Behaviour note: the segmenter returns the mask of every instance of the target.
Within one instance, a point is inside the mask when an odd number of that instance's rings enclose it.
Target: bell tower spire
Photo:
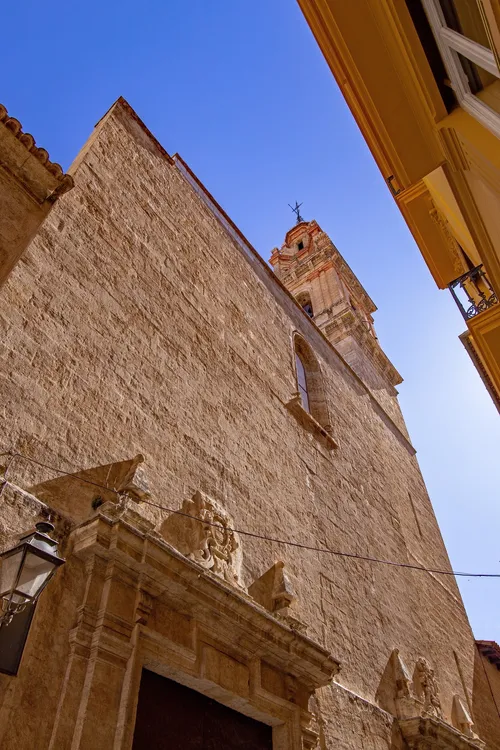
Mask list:
[[[299,213],[300,205],[296,203],[296,211],[299,221],[287,233],[282,247],[273,250],[270,262],[277,276],[364,383],[378,397],[383,390],[391,397],[398,395],[395,386],[403,380],[381,348],[373,324],[373,314],[377,308],[328,235],[322,231],[316,221],[304,221]]]

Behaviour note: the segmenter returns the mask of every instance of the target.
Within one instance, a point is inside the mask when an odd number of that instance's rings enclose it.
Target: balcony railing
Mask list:
[[[485,273],[481,264],[451,282],[448,287],[465,320],[470,319],[490,308],[498,303],[498,298]],[[461,289],[463,293],[461,298],[458,293],[458,289]],[[466,297],[467,301],[463,298]]]

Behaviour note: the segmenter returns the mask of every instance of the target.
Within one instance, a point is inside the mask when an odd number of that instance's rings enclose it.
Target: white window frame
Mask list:
[[[497,137],[500,138],[500,114],[496,112],[472,93],[466,76],[459,59],[458,53],[498,78],[500,78],[500,72],[493,53],[491,50],[455,31],[448,27],[438,0],[422,0],[430,25],[437,43],[459,105]]]

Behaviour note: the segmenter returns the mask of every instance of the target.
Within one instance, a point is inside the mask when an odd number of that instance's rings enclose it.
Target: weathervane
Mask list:
[[[292,211],[296,214],[297,218],[296,222],[297,224],[302,222],[303,221],[304,221],[303,217],[300,215],[300,211],[299,210],[302,205],[302,203],[298,204],[296,200],[295,207],[293,207],[289,204],[288,204]]]

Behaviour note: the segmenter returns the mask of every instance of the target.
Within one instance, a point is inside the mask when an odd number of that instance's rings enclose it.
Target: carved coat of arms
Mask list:
[[[192,498],[184,501],[180,513],[171,515],[163,524],[161,532],[165,539],[186,556],[231,584],[242,587],[240,577],[241,573],[242,555],[240,540],[233,528],[232,519],[216,501],[198,490]]]

